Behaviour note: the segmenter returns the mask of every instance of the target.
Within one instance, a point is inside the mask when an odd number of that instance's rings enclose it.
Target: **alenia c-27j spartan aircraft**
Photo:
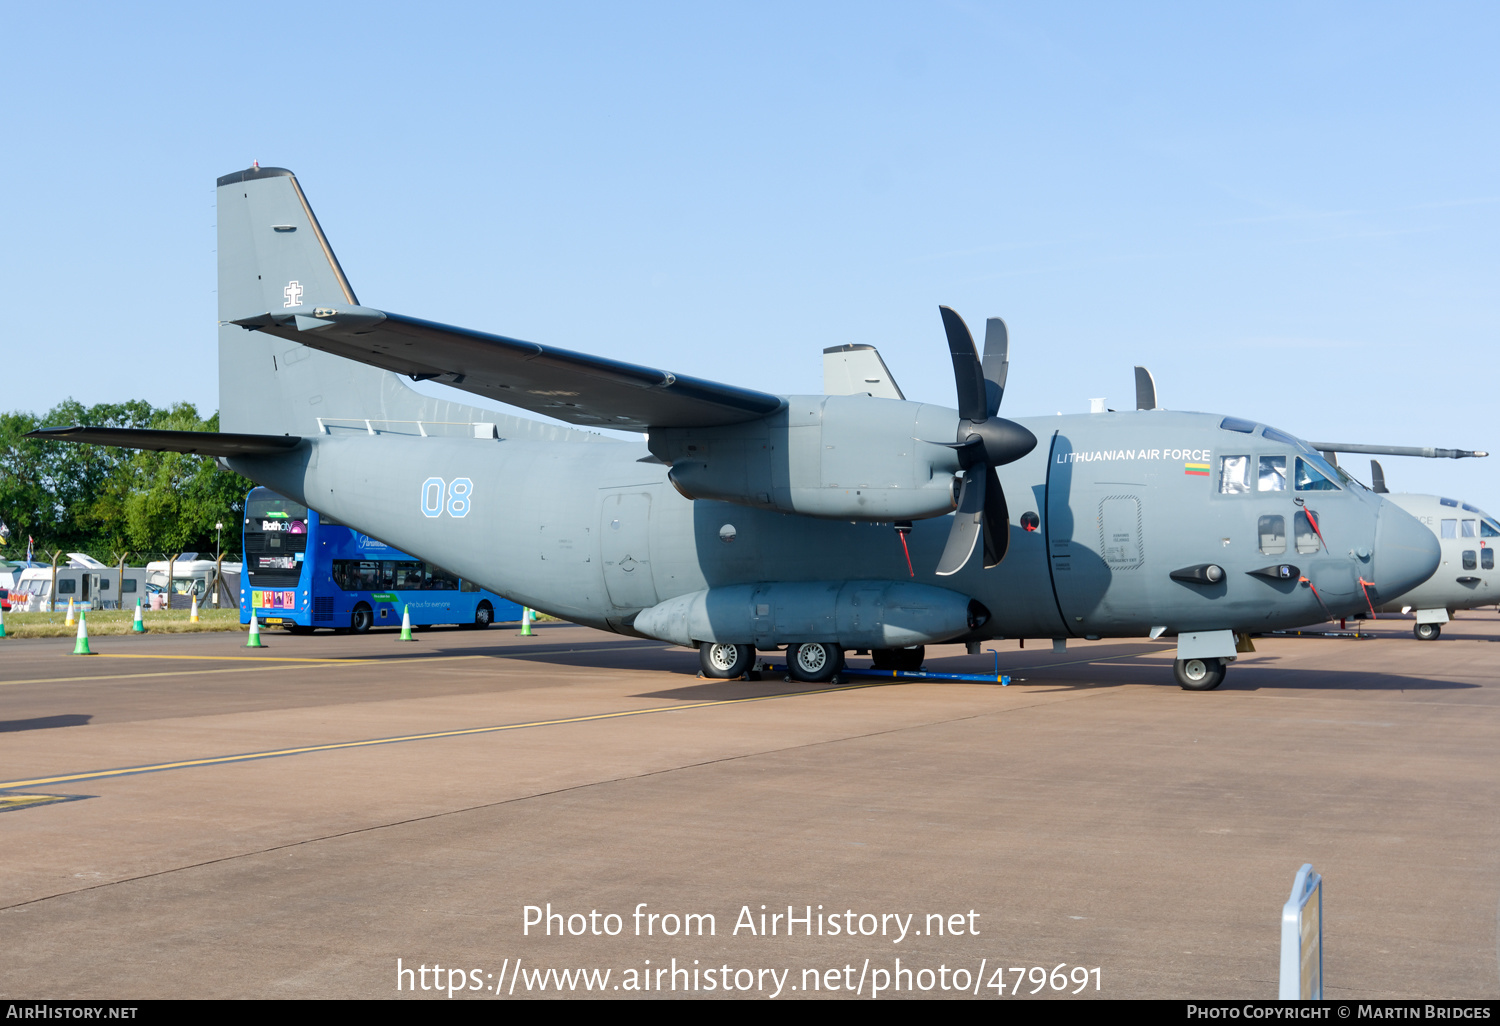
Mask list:
[[[846,650],[870,649],[877,667],[914,668],[926,643],[1176,635],[1176,680],[1187,689],[1214,689],[1250,633],[1353,614],[1430,576],[1440,556],[1433,534],[1394,505],[1342,475],[1297,438],[1230,416],[1158,411],[1008,420],[998,416],[1006,383],[1008,334],[1000,319],[988,321],[982,358],[958,314],[940,309],[957,382],[957,409],[869,395],[775,395],[381,311],[360,305],[292,172],[256,166],[218,179],[220,434],[69,428],[40,432],[41,437],[215,455],[242,475],[533,608],[586,625],[698,647],[705,674],[738,677],[760,651],[785,645],[791,675],[814,682],[836,674]],[[424,396],[400,377],[441,383],[581,427],[643,431],[645,442],[622,441]],[[1273,491],[1223,489],[1222,476],[1250,478],[1265,461],[1282,466],[1286,487]],[[1317,537],[1316,551],[1287,547],[1288,536]]]

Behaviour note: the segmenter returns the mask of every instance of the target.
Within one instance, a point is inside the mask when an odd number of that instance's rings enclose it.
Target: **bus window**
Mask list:
[[[458,590],[459,582],[456,575],[438,566],[427,564],[429,578],[428,583],[428,589],[449,591]]]
[[[1239,494],[1248,493],[1251,489],[1249,478],[1250,470],[1250,457],[1246,455],[1221,456],[1221,479],[1220,490],[1221,494]]]
[[[394,579],[394,590],[420,590],[425,586],[423,564],[419,562],[398,561],[394,563],[393,571]]]
[[[255,488],[247,498],[244,530],[245,568],[251,587],[296,585],[301,579],[302,562],[297,555],[306,553],[308,511],[306,507],[264,488]]]

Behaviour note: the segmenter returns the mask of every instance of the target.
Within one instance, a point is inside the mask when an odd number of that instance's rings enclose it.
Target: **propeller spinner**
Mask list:
[[[983,539],[985,569],[999,564],[1005,555],[1009,540],[1008,508],[995,468],[1021,459],[1037,445],[1036,437],[1023,426],[996,416],[1003,396],[1008,368],[1008,332],[1001,318],[987,319],[984,356],[982,362],[971,334],[961,316],[944,305],[940,309],[954,368],[960,419],[955,443],[946,443],[957,452],[962,472],[958,509],[936,572],[942,576],[955,574],[967,564],[979,540]]]

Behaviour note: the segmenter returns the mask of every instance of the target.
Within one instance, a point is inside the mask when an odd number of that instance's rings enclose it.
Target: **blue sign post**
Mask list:
[[[1323,994],[1321,876],[1314,871],[1311,864],[1304,864],[1295,876],[1289,900],[1283,907],[1282,920],[1279,998],[1283,1000],[1322,1000]]]

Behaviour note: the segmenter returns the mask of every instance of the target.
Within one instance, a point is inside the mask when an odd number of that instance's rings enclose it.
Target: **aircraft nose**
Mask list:
[[[1440,547],[1435,533],[1392,502],[1383,500],[1377,520],[1376,541],[1373,564],[1373,582],[1380,598],[1388,601],[1420,584],[1433,574],[1440,563]]]

